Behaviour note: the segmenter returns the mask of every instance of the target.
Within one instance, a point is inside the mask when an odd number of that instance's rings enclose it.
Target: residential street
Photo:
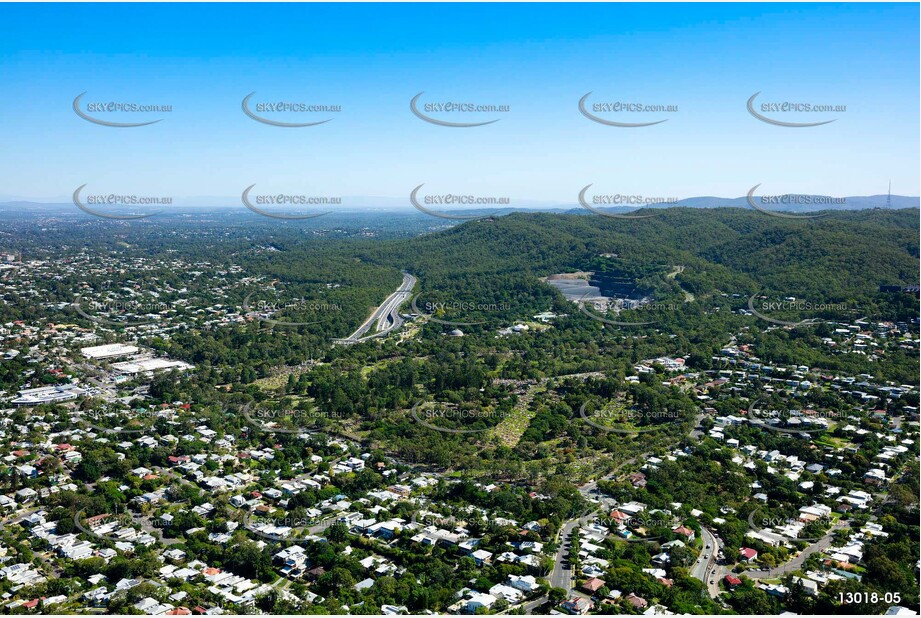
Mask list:
[[[788,572],[798,569],[812,554],[826,550],[831,544],[834,538],[834,532],[849,527],[848,522],[837,522],[826,534],[823,538],[809,546],[794,558],[784,564],[774,568],[765,570],[752,570],[745,573],[749,578],[766,579],[777,578]]]

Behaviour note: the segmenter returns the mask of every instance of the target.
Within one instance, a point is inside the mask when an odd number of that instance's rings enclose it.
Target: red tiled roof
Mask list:
[[[638,596],[631,592],[625,599],[635,607],[640,608],[644,607],[648,604],[646,600]]]
[[[743,558],[750,559],[755,557],[759,554],[757,551],[751,548],[743,548],[738,551]]]

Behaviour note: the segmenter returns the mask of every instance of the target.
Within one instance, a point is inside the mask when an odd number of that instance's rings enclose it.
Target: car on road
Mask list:
[[[715,584],[715,580],[714,579],[710,579],[709,582],[710,585]]]

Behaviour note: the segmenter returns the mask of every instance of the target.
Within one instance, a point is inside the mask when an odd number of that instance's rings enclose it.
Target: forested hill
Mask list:
[[[674,208],[654,211],[654,216],[643,219],[623,219],[597,216],[524,213],[467,222],[452,229],[407,240],[379,243],[364,248],[363,257],[369,261],[396,266],[419,275],[425,285],[450,288],[466,279],[503,278],[523,275],[542,276],[559,272],[591,268],[601,254],[616,254],[623,263],[638,266],[684,265],[683,285],[702,291],[762,288],[825,299],[844,295],[855,296],[875,293],[880,285],[917,284],[919,269],[919,218],[917,210],[872,210],[832,213],[820,218],[793,220],[733,209],[698,209]]]

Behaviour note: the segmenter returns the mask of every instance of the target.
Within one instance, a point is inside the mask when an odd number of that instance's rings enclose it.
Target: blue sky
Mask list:
[[[792,192],[852,195],[883,194],[891,177],[895,194],[919,194],[919,12],[916,4],[534,4],[380,4],[18,5],[0,4],[0,72],[4,77],[4,95],[0,101],[0,199],[64,200],[84,182],[93,190],[182,197],[235,196],[252,183],[267,191],[317,195],[405,197],[419,183],[431,191],[568,203],[590,182],[598,192],[671,197],[706,195],[737,197],[759,182],[764,193]],[[256,90],[256,99],[342,105],[341,113],[271,116],[291,121],[335,119],[321,126],[294,129],[271,127],[248,119],[240,109],[241,98]],[[80,119],[71,108],[74,97],[86,90],[86,100],[172,105],[171,113],[100,116],[120,122],[164,118],[159,124],[127,129],[102,127]],[[509,105],[509,113],[432,115],[453,121],[502,118],[490,126],[456,129],[427,124],[410,113],[409,100],[422,90],[425,100]],[[678,112],[662,114],[610,114],[607,118],[629,122],[670,119],[651,127],[617,129],[589,121],[578,112],[578,99],[591,90],[591,101],[678,105]],[[844,113],[772,114],[778,119],[800,122],[837,118],[831,125],[792,129],[759,122],[746,111],[746,99],[759,90],[759,102],[808,102],[848,106]]]

